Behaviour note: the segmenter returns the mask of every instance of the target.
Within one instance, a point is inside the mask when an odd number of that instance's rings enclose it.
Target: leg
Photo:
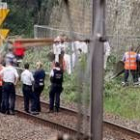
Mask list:
[[[50,105],[50,110],[53,110],[54,108],[54,102],[55,90],[55,86],[52,85],[49,93]]]
[[[132,78],[133,76],[133,81],[134,83],[138,82],[138,80],[137,71],[135,70],[131,70]]]
[[[9,94],[10,90],[9,89],[9,85],[6,83],[5,82],[3,86],[2,99],[2,104],[1,108],[3,113],[5,113],[9,111]]]
[[[29,112],[29,97],[28,90],[27,86],[23,85],[23,89],[24,103],[24,110],[27,112]]]
[[[62,91],[62,87],[57,87],[56,91],[57,89],[56,93],[55,102],[55,106],[57,113],[59,111],[60,103],[60,95]]]
[[[34,105],[35,111],[39,112],[39,106],[38,108],[39,104],[39,86],[35,86],[34,89],[34,94],[33,92],[34,96]]]
[[[124,78],[124,82],[128,82],[127,79],[128,81],[129,74],[129,70],[125,70]]]
[[[9,109],[13,112],[15,111],[15,102],[16,98],[15,87],[13,83],[11,86],[10,84],[10,92],[9,99],[10,105]]]
[[[36,100],[37,100],[36,92],[33,92],[31,88],[30,92],[30,96],[31,104],[31,111],[33,112],[37,111],[37,104]]]
[[[38,102],[37,106],[38,104],[37,109],[40,113],[41,111],[40,98],[40,96],[44,88],[44,86],[40,86],[42,87],[39,87],[39,92],[37,98],[38,96],[37,100],[38,98],[37,102]]]

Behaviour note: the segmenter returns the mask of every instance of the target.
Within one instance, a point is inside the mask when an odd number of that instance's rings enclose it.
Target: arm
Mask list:
[[[140,61],[140,55],[139,57],[140,54],[137,54],[136,57],[136,61]]]
[[[34,78],[32,72],[31,74],[31,78],[30,76],[32,83],[33,85],[34,83]]]
[[[51,70],[50,77],[50,81],[52,84],[53,80],[54,72],[55,71]]]
[[[15,80],[14,85],[17,85],[18,79],[19,81],[19,76],[16,70],[15,71]]]
[[[125,56],[125,55],[124,53],[122,60],[124,63],[126,59]]]

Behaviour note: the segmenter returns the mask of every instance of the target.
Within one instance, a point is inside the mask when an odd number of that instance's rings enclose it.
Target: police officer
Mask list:
[[[34,106],[36,108],[36,112],[41,112],[40,97],[41,94],[44,88],[44,82],[45,76],[45,72],[42,67],[44,65],[40,62],[37,62],[36,67],[37,65],[37,69],[34,74],[34,81],[35,79],[34,84],[34,95],[35,99]]]
[[[33,92],[32,88],[34,80],[33,75],[29,70],[29,65],[27,62],[24,66],[25,70],[22,72],[21,76],[21,80],[23,84],[22,88],[24,99],[24,108],[25,112],[30,113],[29,107],[29,103],[31,100],[31,110],[32,112],[35,111],[35,108],[33,108],[34,99]]]
[[[16,69],[13,67],[13,63],[15,63],[11,60],[10,59],[6,67],[1,71],[0,70],[0,75],[2,75],[3,79],[3,86],[2,101],[2,112],[7,114],[11,114],[14,115],[15,111],[14,113],[15,109],[15,94],[16,96],[15,89],[15,85],[17,85],[18,80],[19,76]]]
[[[60,95],[63,89],[62,85],[63,81],[63,72],[60,68],[60,64],[57,62],[56,61],[55,66],[51,71],[50,75],[51,87],[49,94],[50,104],[49,113],[53,112],[54,110],[54,101],[55,103],[55,111],[57,112],[59,111],[60,103]]]

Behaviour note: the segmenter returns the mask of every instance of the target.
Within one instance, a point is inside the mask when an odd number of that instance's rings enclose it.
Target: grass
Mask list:
[[[134,86],[122,87],[121,85],[121,81],[123,77],[120,77],[115,79],[106,81],[104,85],[104,95],[103,93],[104,101],[104,111],[110,113],[111,113],[122,116],[123,117],[131,119],[139,119],[140,121],[140,87],[132,87]],[[88,87],[89,87],[88,82],[86,84],[79,80],[78,82],[78,73],[74,73],[72,76],[65,74],[64,76],[64,80],[63,87],[64,85],[64,90],[61,96],[61,97],[65,102],[72,103],[72,102],[77,103],[78,101],[79,95],[83,95],[84,92],[84,98],[87,98],[89,104],[89,88],[86,89],[86,91],[83,90],[85,90],[83,85],[85,84]],[[50,61],[48,60],[47,53],[49,52],[49,48],[45,47],[40,50],[32,52],[31,50],[28,51],[26,56],[23,62],[30,62],[31,64],[31,68],[35,69],[35,63],[39,60],[41,60],[42,61],[44,65],[44,68],[49,74],[50,70]],[[44,95],[47,99],[48,98],[49,88],[50,83],[49,79],[49,75],[47,75],[45,83],[46,83],[46,85],[44,91]],[[108,70],[111,69],[112,71],[114,65],[115,57],[111,57],[111,60],[110,58],[109,63]],[[82,61],[82,67],[85,67],[84,63]]]
[[[117,80],[119,79],[115,79],[112,81],[106,82],[105,84],[104,101],[104,109],[107,113],[108,112],[119,115],[126,118],[133,119],[139,119],[140,121],[140,87],[136,87],[132,86],[122,87],[121,85],[121,81]]]

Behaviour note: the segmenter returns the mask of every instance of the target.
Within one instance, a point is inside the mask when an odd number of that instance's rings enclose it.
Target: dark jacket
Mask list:
[[[36,70],[34,74],[35,87],[36,86],[44,86],[45,75],[45,71],[42,69],[38,69],[40,70]]]

